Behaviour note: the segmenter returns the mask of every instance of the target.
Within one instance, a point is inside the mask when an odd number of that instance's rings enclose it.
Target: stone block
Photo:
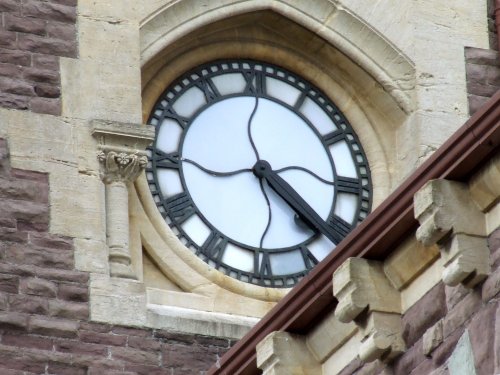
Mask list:
[[[52,298],[56,297],[57,292],[57,288],[56,284],[50,281],[43,279],[39,278],[35,278],[29,277],[30,278],[25,278],[21,280],[20,287],[20,292],[24,294],[46,297]]]
[[[46,315],[48,312],[48,299],[41,297],[37,297],[29,295],[10,295],[9,298],[9,307],[11,311],[13,311],[31,314]]]
[[[474,366],[478,374],[495,374],[495,363],[494,365],[495,356],[494,345],[499,336],[495,336],[495,327],[498,323],[495,318],[496,311],[500,303],[491,303],[486,305],[476,314],[472,318],[467,327],[474,360]]]
[[[28,327],[28,315],[17,313],[19,312],[0,312],[0,327],[3,329],[13,330],[11,329],[20,330],[18,329],[24,330]]]
[[[95,344],[91,343],[83,343],[79,341],[63,339],[55,339],[54,342],[54,347],[55,351],[64,353],[68,353],[80,356],[91,356],[97,358],[104,358],[108,356],[108,348],[104,345]]]
[[[148,351],[142,350],[138,350],[125,347],[111,347],[110,350],[112,358],[119,360],[128,362],[139,363],[148,365],[158,365],[160,362],[160,357],[159,353]]]
[[[320,364],[312,355],[306,346],[304,337],[297,335],[293,335],[286,332],[278,331],[270,334],[259,343],[256,348],[257,352],[257,367],[263,370],[263,375],[284,375],[321,374],[321,368]]]
[[[3,292],[17,294],[19,290],[19,277],[15,275],[5,274],[0,273],[0,291]]]
[[[440,345],[443,341],[443,321],[439,320],[436,324],[428,329],[424,334],[422,338],[422,348],[423,354],[429,356],[436,347]]]
[[[48,311],[50,316],[65,318],[69,319],[84,320],[89,319],[89,308],[88,303],[82,303],[65,301],[54,299],[56,300],[49,300],[48,307]]]
[[[57,294],[57,298],[64,300],[76,302],[88,302],[89,298],[87,286],[72,284],[61,283],[58,287]]]
[[[488,211],[498,200],[500,196],[500,190],[498,182],[500,179],[500,155],[497,155],[488,162],[486,166],[481,169],[469,182],[470,191],[472,198],[482,212]]]
[[[41,335],[46,336],[51,336],[69,338],[73,338],[77,337],[78,326],[78,322],[71,320],[53,318],[32,316],[29,322],[29,331],[32,333]]]
[[[366,309],[370,311],[379,311],[395,313],[401,313],[401,307],[400,296],[398,292],[391,284],[385,275],[382,266],[379,262],[369,261],[359,258],[349,258],[333,273],[333,293],[338,300],[338,304],[335,310],[335,316],[342,322],[347,323],[353,320]]]
[[[27,0],[23,5],[23,15],[30,17],[47,20],[72,23],[76,22],[77,13],[76,12],[76,8],[73,6],[69,6],[60,4],[44,2],[36,0]]]
[[[51,351],[53,347],[53,340],[50,338],[39,337],[34,335],[24,334],[18,332],[15,334],[10,334],[6,333],[2,335],[2,344],[22,348],[32,348],[40,350],[46,350]]]
[[[4,16],[4,22],[6,31],[7,30],[40,35],[46,35],[46,23],[44,20],[27,17],[19,17],[12,14],[6,13]]]
[[[445,339],[452,334],[455,330],[460,329],[467,320],[475,313],[481,308],[481,299],[479,293],[471,292],[462,300],[451,310],[447,314],[443,321],[443,334]]]
[[[125,346],[128,340],[128,336],[124,335],[118,335],[106,333],[102,333],[82,330],[79,330],[79,338],[84,342],[99,344],[103,345],[120,346]]]

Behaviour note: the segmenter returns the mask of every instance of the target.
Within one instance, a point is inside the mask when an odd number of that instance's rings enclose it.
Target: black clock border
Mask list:
[[[174,159],[181,157],[184,140],[189,128],[198,115],[215,103],[231,98],[244,96],[257,97],[273,101],[290,110],[306,122],[320,140],[329,157],[334,179],[334,192],[342,191],[356,194],[358,202],[356,211],[352,225],[333,214],[338,194],[335,194],[327,221],[338,229],[342,238],[359,222],[367,215],[371,207],[371,178],[367,160],[360,143],[349,122],[336,106],[317,88],[285,69],[265,62],[238,59],[236,60],[219,60],[204,64],[183,74],[166,89],[156,102],[148,121],[157,120],[155,141],[150,150],[150,162],[146,171],[153,173],[153,181],[147,180],[158,207],[167,224],[179,232],[177,236],[181,242],[201,259],[225,274],[242,281],[262,286],[279,287],[291,287],[307,274],[318,262],[307,248],[308,244],[317,238],[319,234],[314,234],[301,243],[284,248],[270,249],[250,246],[234,240],[223,234],[208,221],[197,207],[187,188],[181,163]],[[172,168],[178,168],[181,182],[184,192],[166,199],[162,195],[157,176],[158,153],[162,153],[161,160],[167,158]],[[212,231],[202,246],[197,245],[181,227],[182,223],[188,218],[183,215],[170,217],[168,213],[173,209],[172,203],[181,208],[190,216],[195,212]],[[358,179],[338,178],[334,161],[327,147],[343,139],[347,144],[358,175]],[[178,122],[182,129],[177,152],[166,154],[156,149],[156,141],[161,122],[166,117]],[[338,127],[338,131],[322,135],[298,109],[306,98],[313,100],[330,118]],[[300,250],[306,269],[297,273],[282,275],[273,275],[270,263],[270,254],[285,253]],[[254,253],[254,272],[243,271],[222,262],[223,247],[229,242]],[[172,107],[176,99],[193,87],[198,87],[204,94],[207,102],[188,118],[184,118],[175,113]],[[300,90],[299,100],[292,106],[265,93],[265,76],[280,80]],[[243,92],[221,95],[209,79],[215,76],[230,73],[240,73],[245,77],[246,86]],[[329,144],[324,140],[328,136]],[[263,69],[256,69],[257,65]]]

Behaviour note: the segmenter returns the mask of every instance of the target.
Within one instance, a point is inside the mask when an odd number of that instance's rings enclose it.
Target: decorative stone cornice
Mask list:
[[[333,273],[333,293],[338,302],[334,315],[342,322],[347,323],[353,321],[359,328],[363,336],[362,344],[359,349],[359,355],[361,360],[368,362],[378,359],[389,360],[404,352],[405,346],[402,336],[401,315],[401,299],[400,294],[392,285],[383,271],[382,263],[359,258],[349,258]]]
[[[313,356],[306,345],[305,340],[302,336],[288,333],[289,332],[278,331],[270,334],[263,339],[256,347],[257,355],[257,367],[263,370],[263,375],[302,375],[306,374],[310,375],[321,374],[321,365]]]
[[[443,280],[445,284],[452,286],[462,283],[466,286],[472,288],[489,274],[490,268],[489,250],[487,246],[485,217],[473,200],[466,184],[442,179],[430,181],[417,192],[414,197],[414,208],[415,216],[420,225],[416,233],[417,240],[428,246],[438,244],[444,263]]]

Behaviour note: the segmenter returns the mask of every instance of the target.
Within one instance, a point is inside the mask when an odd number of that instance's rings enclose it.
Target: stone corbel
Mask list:
[[[430,181],[414,195],[414,206],[415,216],[420,225],[416,233],[417,240],[428,246],[436,244],[440,247],[441,256],[444,262],[443,281],[446,285],[455,286],[461,283],[467,287],[472,288],[479,282],[486,278],[490,272],[490,266],[489,251],[486,239],[486,224],[484,215],[472,199],[467,185],[462,183],[440,179]]]
[[[402,353],[406,349],[402,335],[401,312],[401,299],[400,294],[392,285],[383,271],[382,263],[359,258],[349,258],[333,273],[333,293],[339,302],[334,313],[337,319],[344,323],[354,322],[359,328],[363,336],[362,342],[359,351],[359,356],[362,361],[369,362],[379,359],[385,361],[389,361]]]
[[[93,120],[91,129],[92,135],[98,140],[98,148],[97,157],[100,163],[100,176],[106,187],[106,216],[107,238],[109,253],[110,276],[137,279],[131,267],[131,256],[129,246],[128,187],[137,178],[147,165],[147,159],[145,148],[154,140],[154,127],[143,125],[127,124],[107,121]]]
[[[305,340],[302,336],[291,334],[287,332],[277,331],[270,334],[263,339],[256,347],[257,355],[257,367],[263,371],[263,375],[310,375],[321,374],[321,366],[306,346]]]

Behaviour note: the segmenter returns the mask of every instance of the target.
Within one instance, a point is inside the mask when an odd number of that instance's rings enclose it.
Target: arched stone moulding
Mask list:
[[[300,2],[285,0],[247,0],[231,4],[227,1],[202,3],[196,0],[186,0],[171,4],[167,4],[141,22],[141,62],[143,66],[178,39],[208,24],[233,16],[263,10],[272,10],[316,33],[359,65],[379,82],[407,114],[413,110],[410,96],[406,91],[413,88],[415,71],[413,65],[403,53],[383,37],[372,27],[340,5],[337,1],[317,0],[313,2]]]
[[[353,125],[364,147],[370,163],[375,190],[374,207],[393,189],[390,171],[396,156],[386,154],[394,149],[396,129],[406,120],[411,108],[410,100],[414,77],[414,67],[401,52],[355,16],[328,1],[302,2],[278,1],[248,1],[215,3],[184,0],[163,6],[142,22],[140,30],[143,86],[143,109],[145,120],[158,97],[169,83],[187,70],[207,61],[223,58],[251,58],[265,60],[298,72],[322,89],[339,107]],[[151,197],[146,181],[141,177],[135,185],[139,201],[143,209],[141,228],[144,249],[164,273],[186,292],[215,296],[218,292],[209,283],[213,283],[225,291],[255,300],[257,304],[276,302],[286,294],[287,290],[272,290],[240,282],[211,269],[197,257],[188,252],[168,228]],[[171,259],[179,259],[184,266],[175,270],[166,263],[165,254]],[[182,280],[196,280],[201,277],[201,281],[196,288]],[[369,44],[355,46],[364,41]],[[155,233],[150,236],[143,233]]]

